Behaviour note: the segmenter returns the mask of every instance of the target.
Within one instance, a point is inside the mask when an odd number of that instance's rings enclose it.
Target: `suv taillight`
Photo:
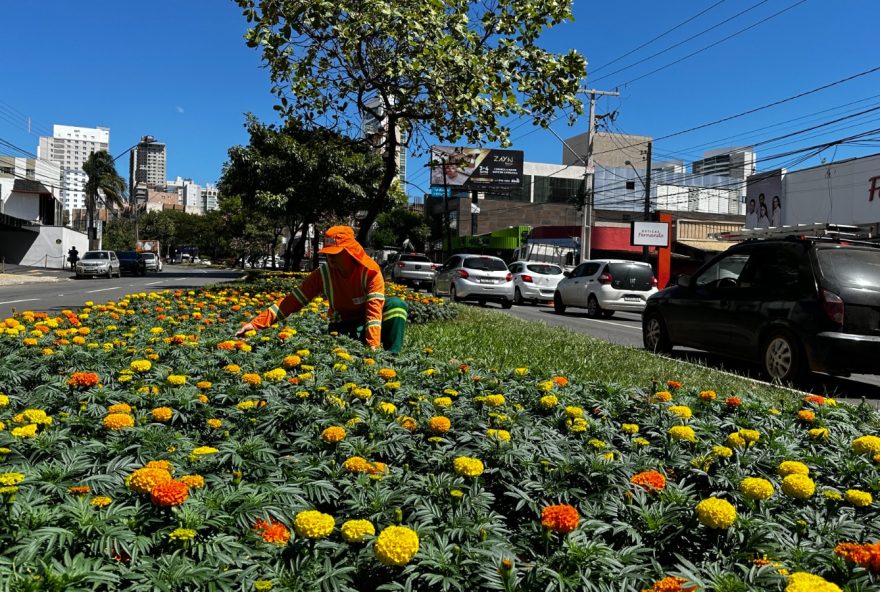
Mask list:
[[[506,282],[512,281],[512,277],[513,277],[511,272],[508,272],[505,279]],[[529,278],[529,282],[530,280],[532,278]]]
[[[613,282],[613,276],[609,273],[605,273],[601,274],[598,278],[598,282],[601,284],[605,285],[610,284]]]
[[[651,281],[651,286],[654,287],[658,287],[658,282],[656,277],[654,276],[652,276]]]
[[[531,283],[534,281],[533,280],[532,276],[525,274],[524,274],[520,276],[520,279],[524,282]]]
[[[403,262],[398,262],[398,267],[402,269],[406,266],[405,265]]]
[[[438,266],[436,264],[432,263],[431,266],[431,270],[434,271],[436,270]]]
[[[458,272],[457,272],[460,278],[465,279],[466,279],[469,277],[469,273],[467,271],[463,270],[458,270]]]
[[[844,303],[840,296],[823,288],[820,288],[820,298],[824,312],[831,321],[842,326],[844,323]]]

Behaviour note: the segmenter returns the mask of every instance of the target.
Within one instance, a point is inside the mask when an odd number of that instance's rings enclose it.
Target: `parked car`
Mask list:
[[[388,259],[384,268],[385,279],[399,284],[410,285],[417,290],[421,285],[429,286],[433,283],[436,266],[426,255],[417,253],[394,253]]]
[[[510,308],[513,303],[514,293],[513,276],[502,259],[492,256],[469,254],[458,254],[452,256],[436,271],[433,286],[434,296],[447,295],[454,301],[477,300],[481,305],[487,302],[497,302],[504,308]]]
[[[150,252],[142,252],[141,254],[144,259],[146,271],[157,272],[161,272],[163,269],[163,265],[160,257],[156,253]]]
[[[75,268],[75,273],[77,278],[89,276],[104,276],[111,279],[113,275],[120,276],[120,262],[115,252],[108,250],[89,250],[77,262]]]
[[[561,315],[569,307],[586,308],[588,316],[595,318],[600,316],[609,317],[616,311],[641,313],[645,307],[647,299],[657,291],[657,282],[649,263],[615,259],[585,261],[577,266],[566,278],[559,282],[553,297],[555,311]]]
[[[135,251],[117,251],[116,254],[118,256],[120,264],[120,271],[126,273],[130,273],[134,275],[146,275],[146,263],[144,257],[139,253]]]
[[[534,303],[539,300],[548,301],[552,300],[558,283],[565,277],[563,270],[560,266],[550,263],[530,261],[515,261],[509,265],[509,269],[513,276],[514,288],[514,302],[519,305],[529,302]]]
[[[664,352],[681,345],[758,363],[771,379],[788,382],[811,370],[839,374],[880,372],[880,257],[880,245],[846,243],[828,239],[791,237],[786,239],[750,240],[732,247],[703,266],[691,277],[681,276],[674,285],[649,298],[643,317],[643,341],[647,350]]]

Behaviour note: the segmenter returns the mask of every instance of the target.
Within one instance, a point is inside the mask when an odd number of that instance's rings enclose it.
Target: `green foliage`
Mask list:
[[[376,221],[376,225],[371,236],[371,243],[373,247],[379,249],[389,246],[401,247],[405,239],[409,238],[417,251],[424,252],[430,229],[424,216],[420,213],[405,206],[400,206],[379,215]]]

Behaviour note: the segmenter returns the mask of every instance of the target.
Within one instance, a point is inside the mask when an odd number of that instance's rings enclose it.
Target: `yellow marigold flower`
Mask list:
[[[112,503],[112,498],[105,496],[96,496],[91,499],[89,503],[93,506],[98,507],[105,507],[111,503]]]
[[[6,429],[6,424],[2,421],[0,421],[0,431],[2,431]]]
[[[129,413],[111,413],[104,417],[102,424],[104,428],[115,431],[118,431],[134,427],[134,419]]]
[[[126,478],[125,485],[133,491],[143,494],[149,494],[155,486],[161,483],[169,482],[173,479],[170,472],[164,469],[158,468],[146,467],[136,470]]]
[[[13,428],[10,433],[13,437],[20,438],[32,438],[36,436],[38,426],[35,424],[28,424],[28,425],[20,427]]]
[[[774,492],[774,488],[771,482],[763,478],[747,477],[742,480],[740,484],[740,491],[748,498],[757,501],[762,501],[770,498]]]
[[[0,485],[7,486],[12,486],[20,484],[25,478],[25,474],[18,472],[5,472],[0,474]]]
[[[454,389],[449,388],[445,388],[443,391],[443,395],[444,394],[451,397],[458,397],[459,395],[459,391]]]
[[[124,413],[128,414],[132,413],[132,408],[129,404],[123,403],[117,403],[119,404],[114,404],[107,407],[107,412],[112,414],[113,413]]]
[[[640,427],[636,424],[623,423],[621,428],[624,433],[631,434],[635,434],[639,432]]]
[[[345,401],[338,397],[334,395],[328,395],[326,398],[326,402],[343,410],[347,405]]]
[[[324,442],[331,444],[337,443],[343,440],[347,436],[346,431],[343,427],[337,426],[332,426],[322,430],[321,437]]]
[[[377,559],[385,565],[400,566],[406,565],[415,556],[419,548],[419,539],[416,532],[406,527],[398,526],[389,526],[380,533],[374,547],[374,553]]]
[[[356,473],[366,473],[371,467],[370,463],[362,457],[358,456],[348,457],[343,463],[343,468],[349,472]]]
[[[202,489],[205,485],[205,480],[203,476],[196,474],[190,475],[183,475],[178,479],[185,484],[191,489]]]
[[[262,382],[260,375],[253,373],[246,373],[242,375],[242,381],[249,385],[256,386],[260,385]]]
[[[728,447],[733,448],[746,448],[746,441],[739,432],[735,432],[730,434],[727,438],[726,443]]]
[[[240,410],[248,410],[257,407],[259,402],[255,400],[247,400],[239,402],[235,407]]]
[[[716,529],[725,529],[731,527],[737,516],[735,507],[727,501],[716,497],[710,497],[698,503],[695,510],[698,518],[701,523],[709,528]]]
[[[418,429],[418,425],[417,421],[413,418],[409,416],[401,416],[396,419],[398,424],[406,430],[411,432]]]
[[[738,433],[740,437],[744,440],[744,442],[750,446],[759,441],[760,437],[760,433],[758,430],[744,429],[740,429]]]
[[[449,397],[436,397],[433,401],[434,406],[441,408],[449,408],[452,404],[452,399]]]
[[[215,418],[211,418],[207,420],[207,424],[210,428],[215,429],[219,429],[222,425],[223,424],[222,420]]]
[[[836,501],[838,502],[843,500],[843,496],[837,491],[831,489],[823,491],[823,496],[827,499],[831,501]]]
[[[383,414],[392,415],[397,412],[397,407],[393,403],[387,402],[382,402],[377,406],[377,410]]]
[[[170,461],[166,460],[153,460],[148,462],[145,466],[147,468],[157,468],[165,470],[173,474],[173,465]]]
[[[218,453],[220,451],[216,448],[207,446],[201,446],[193,449],[191,453],[191,457],[195,458],[199,458],[203,456],[214,454]]]
[[[692,413],[691,409],[687,406],[679,405],[670,406],[667,410],[674,415],[683,419],[689,419],[692,417]]]
[[[177,541],[189,541],[195,538],[198,532],[192,529],[180,528],[176,528],[168,535],[169,539]]]
[[[287,371],[282,368],[276,368],[266,372],[262,376],[267,380],[273,382],[277,382],[285,379],[287,375]]]
[[[820,439],[827,439],[829,435],[829,429],[824,427],[822,428],[814,428],[809,430],[808,433],[810,438],[815,440]]]
[[[385,380],[390,380],[396,377],[398,373],[394,369],[388,368],[380,368],[378,371],[378,375]]]
[[[509,442],[511,438],[509,431],[505,430],[493,429],[491,428],[487,430],[486,435],[489,439],[491,439],[503,442]]]
[[[537,387],[541,390],[547,392],[552,391],[554,384],[552,380],[545,380],[537,383]]]
[[[815,483],[807,475],[794,473],[786,476],[782,482],[782,489],[785,494],[796,499],[806,499],[812,496],[815,492]]]
[[[604,441],[593,438],[588,441],[588,444],[591,446],[595,449],[599,450],[603,449],[607,446],[605,442]]]
[[[169,375],[166,379],[167,383],[173,386],[180,386],[186,384],[187,377],[183,375]]]
[[[716,391],[712,390],[704,390],[699,393],[699,399],[706,401],[714,401],[717,397]]]
[[[20,424],[52,425],[52,417],[48,416],[44,410],[38,409],[26,409],[26,410],[18,414],[13,417],[13,422]]]
[[[672,400],[672,394],[668,391],[657,391],[654,396],[654,400],[658,402],[668,402]]]
[[[857,507],[865,507],[871,505],[873,502],[873,496],[868,492],[851,489],[845,492],[845,499],[850,503]]]
[[[155,408],[151,411],[151,415],[154,421],[161,422],[165,422],[169,421],[172,417],[173,413],[172,409],[168,407],[159,407]]]
[[[784,592],[842,592],[841,588],[819,576],[805,572],[795,572],[788,577],[787,585]]]
[[[673,439],[686,441],[694,443],[696,442],[696,435],[693,429],[688,426],[674,426],[667,431]]]
[[[573,406],[566,406],[564,410],[567,416],[572,419],[579,418],[583,417],[584,411],[581,407]]]
[[[809,468],[804,463],[797,461],[783,461],[778,467],[777,469],[779,476],[784,477],[794,474],[806,476],[809,475]]]
[[[649,446],[650,445],[650,441],[646,439],[641,437],[638,437],[633,440],[634,444],[641,447]]]
[[[392,391],[397,390],[399,389],[401,385],[400,381],[390,381],[385,383],[385,388]]]
[[[485,397],[484,403],[490,407],[498,407],[505,404],[506,400],[502,394],[492,394]]]
[[[733,455],[733,451],[731,448],[724,446],[717,445],[712,447],[712,454],[720,458],[729,458]]]
[[[375,535],[375,529],[372,523],[367,520],[348,520],[342,524],[340,529],[344,540],[349,543],[358,543],[363,542],[369,536]]]
[[[150,370],[152,366],[151,362],[148,360],[136,360],[130,363],[130,368],[135,371],[144,373]]]
[[[335,526],[335,520],[331,515],[320,512],[316,510],[307,510],[297,514],[294,520],[294,529],[297,534],[302,537],[312,539],[318,539],[327,537],[331,534]]]
[[[558,398],[554,395],[544,395],[539,400],[539,405],[544,409],[550,410],[558,405]]]
[[[241,369],[239,365],[235,364],[229,364],[225,366],[224,365],[224,370],[230,373],[237,374],[235,373],[240,373]]]
[[[428,431],[437,434],[447,433],[451,427],[451,421],[446,416],[434,416],[429,419],[427,423]]]
[[[437,371],[437,370],[433,368],[429,368],[421,372],[422,375],[426,376],[430,376],[434,375]]]
[[[876,454],[880,454],[880,437],[869,435],[862,436],[853,440],[851,445],[854,452],[858,454],[868,454],[872,455]]]
[[[369,399],[373,394],[370,388],[360,387],[358,388],[353,388],[351,391],[351,395],[355,398],[363,400]]]
[[[461,456],[455,458],[453,462],[454,469],[457,474],[468,477],[476,477],[482,474],[484,470],[484,466],[481,460],[471,457]]]
[[[273,584],[272,580],[256,580],[254,583],[254,589],[258,592],[267,592],[273,589]]]
[[[200,381],[196,383],[196,387],[200,390],[206,390],[210,389],[213,385],[213,383],[209,381]]]
[[[587,420],[582,417],[574,417],[566,420],[566,424],[570,431],[578,433],[586,432],[589,426]]]
[[[308,357],[310,354],[310,350],[306,349],[300,349],[295,352],[296,354],[302,358]]]

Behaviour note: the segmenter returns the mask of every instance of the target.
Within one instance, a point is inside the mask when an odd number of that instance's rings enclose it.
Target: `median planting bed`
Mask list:
[[[880,584],[880,518],[876,498],[880,483],[880,416],[868,407],[850,407],[816,395],[771,403],[750,392],[716,392],[711,384],[679,384],[672,375],[650,384],[582,382],[546,368],[530,367],[527,348],[519,365],[491,369],[463,360],[440,359],[427,348],[393,357],[324,332],[326,306],[320,301],[278,326],[239,341],[232,337],[239,325],[285,291],[294,278],[280,274],[259,282],[190,291],[134,294],[112,303],[59,314],[21,313],[3,321],[0,350],[0,582],[12,590],[124,589],[129,590],[704,590],[876,590]],[[412,319],[453,324],[456,307],[391,286],[410,301]]]

